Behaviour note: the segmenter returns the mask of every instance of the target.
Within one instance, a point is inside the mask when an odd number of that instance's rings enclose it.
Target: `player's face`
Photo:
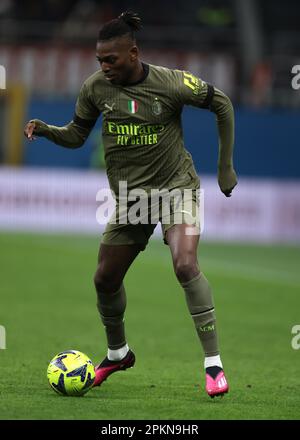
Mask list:
[[[113,84],[120,85],[125,85],[130,82],[131,77],[133,76],[136,68],[136,61],[138,57],[138,48],[132,44],[131,40],[125,37],[121,37],[111,40],[97,42],[96,51],[96,57],[99,62],[106,79]]]

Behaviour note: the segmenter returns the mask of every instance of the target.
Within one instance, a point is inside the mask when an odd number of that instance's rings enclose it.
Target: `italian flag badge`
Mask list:
[[[130,112],[130,113],[135,114],[138,110],[138,102],[135,100],[129,100],[128,103],[128,108]]]

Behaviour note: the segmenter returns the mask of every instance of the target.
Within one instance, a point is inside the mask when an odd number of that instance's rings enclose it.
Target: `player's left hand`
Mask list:
[[[219,186],[221,190],[226,197],[231,197],[231,195],[232,191],[237,184],[238,182],[236,173],[232,166],[226,169],[219,169],[218,172],[218,180]]]

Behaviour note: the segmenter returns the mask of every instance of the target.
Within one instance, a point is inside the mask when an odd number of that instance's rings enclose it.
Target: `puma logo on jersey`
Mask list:
[[[111,107],[109,104],[105,103],[104,105],[106,109],[108,109],[111,113],[113,111],[115,104],[116,103],[112,103]]]

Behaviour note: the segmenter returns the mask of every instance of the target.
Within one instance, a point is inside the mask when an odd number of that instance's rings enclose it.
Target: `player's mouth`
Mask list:
[[[115,79],[116,77],[116,75],[112,74],[105,74],[105,78],[110,81]]]

